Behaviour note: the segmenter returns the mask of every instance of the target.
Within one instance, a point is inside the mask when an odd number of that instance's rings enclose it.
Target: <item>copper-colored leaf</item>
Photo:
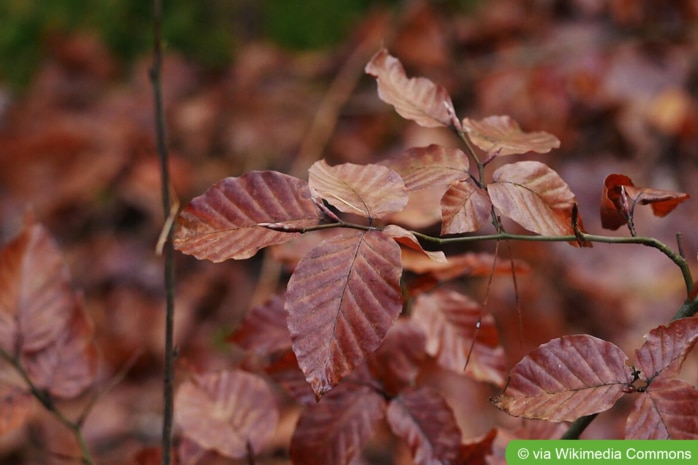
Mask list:
[[[490,116],[479,121],[472,120],[467,118],[463,120],[462,124],[470,140],[478,147],[488,153],[501,156],[531,152],[545,153],[560,146],[560,142],[558,138],[546,132],[523,132],[518,123],[508,116]]]
[[[646,391],[640,394],[627,418],[626,425],[626,439],[698,439],[698,391],[691,385],[679,380],[661,378],[653,381],[648,387]]]
[[[660,375],[664,378],[677,375],[684,360],[698,340],[698,317],[691,317],[673,321],[669,325],[656,327],[646,336],[646,341],[640,349],[636,350],[635,367],[641,372],[641,376],[647,380],[651,380]]]
[[[414,255],[410,254],[409,260],[403,260],[403,267],[419,274],[429,273],[442,282],[461,276],[488,276],[492,273],[499,275],[510,275],[512,271],[512,262],[509,260],[503,260],[489,253],[482,253],[468,252],[463,254],[448,256],[446,263],[436,262],[432,260],[421,259],[419,255]],[[530,266],[521,260],[514,260],[513,263],[515,273],[526,273],[530,272]]]
[[[493,174],[494,182],[488,185],[488,190],[492,203],[502,215],[509,218],[530,231],[543,235],[549,235],[553,236],[574,234],[571,211],[575,203],[575,197],[567,185],[557,173],[545,164],[535,161],[522,161],[501,166]]]
[[[293,399],[300,404],[305,405],[312,405],[316,404],[316,398],[314,393],[298,365],[297,359],[293,351],[289,349],[273,361],[270,365],[265,368],[266,373],[277,383],[282,386],[291,397]]]
[[[252,350],[263,355],[269,355],[291,347],[290,335],[286,322],[286,313],[284,309],[284,295],[276,295],[268,301],[249,310],[238,327],[228,340],[248,350]]]
[[[244,259],[253,256],[259,249],[291,240],[299,235],[298,229],[315,225],[320,221],[321,213],[311,198],[310,191],[305,181],[275,171],[253,171],[236,178],[226,178],[192,201],[178,216],[174,243],[176,249],[199,258],[218,262],[230,259]],[[280,226],[274,230],[264,227],[266,223]],[[290,231],[281,231],[281,227],[287,227]]]
[[[407,192],[403,181],[397,173],[391,169],[381,165],[358,165],[349,163],[333,166],[328,165],[323,159],[314,163],[309,170],[309,186],[314,197],[324,199],[341,211],[360,215],[370,218],[380,218],[388,214],[401,211],[407,204],[408,199]]]
[[[452,234],[457,234],[476,231],[486,224],[491,217],[491,210],[492,204],[488,195],[484,190],[474,185],[470,179],[454,181],[441,199],[442,220],[441,235]]]
[[[387,411],[387,419],[392,431],[406,442],[411,452],[416,465],[429,465],[454,463],[460,453],[461,433],[451,409],[446,402],[438,393],[427,387],[405,389],[390,402]]]
[[[373,353],[369,360],[369,365],[372,371],[389,393],[396,394],[402,389],[414,383],[421,364],[426,359],[426,340],[424,332],[410,319],[400,318],[390,329],[385,339],[377,351]]]
[[[573,421],[580,417],[607,410],[623,395],[623,390],[631,380],[630,369],[625,363],[628,359],[619,348],[613,344],[587,335],[572,335],[558,338],[540,346],[525,357],[511,370],[509,383],[503,392],[492,400],[497,407],[514,416],[558,422],[563,421]]]
[[[402,178],[408,191],[412,192],[440,186],[446,189],[452,181],[469,178],[469,161],[465,153],[458,149],[433,144],[426,147],[414,147],[409,149],[396,157],[390,158],[381,163],[396,171]]]
[[[293,465],[346,465],[356,456],[373,433],[376,422],[384,418],[385,400],[371,387],[352,384],[343,384],[328,394],[317,404],[309,406],[302,412],[291,441],[290,453]]]
[[[248,443],[255,453],[259,453],[273,437],[278,417],[278,409],[271,391],[263,379],[255,375],[241,371],[223,371],[198,375],[184,382],[178,389],[175,400],[175,418],[184,435],[206,449],[214,450],[227,457],[238,458],[247,456]]]
[[[389,237],[391,237],[399,243],[409,248],[420,252],[426,256],[431,260],[438,263],[446,263],[447,259],[442,251],[427,251],[423,249],[416,236],[411,232],[397,225],[388,225],[383,229],[383,233]]]
[[[376,53],[365,67],[365,72],[375,77],[378,85],[378,95],[381,100],[394,106],[396,112],[406,119],[411,120],[424,127],[432,127],[451,126],[453,104],[449,95],[445,88],[424,77],[408,78],[402,65],[398,59],[390,55],[387,49],[383,48]]]
[[[0,401],[2,405],[2,409],[0,409],[0,436],[16,429],[23,425],[29,416],[33,402],[31,394],[25,389],[20,389],[19,387],[0,381]]]
[[[493,444],[497,436],[498,430],[493,428],[486,434],[480,437],[468,440],[461,444],[461,448],[458,463],[460,465],[489,465],[486,457],[492,454]]]
[[[9,355],[18,356],[24,351],[37,351],[53,343],[67,327],[76,306],[76,298],[70,284],[69,272],[54,241],[43,227],[30,221],[18,237],[4,247],[0,252],[0,348]]]
[[[400,248],[394,240],[377,231],[362,231],[337,236],[324,241],[302,259],[288,283],[286,307],[293,348],[301,368],[316,394],[320,396],[328,391],[379,346],[402,307],[399,281],[401,273]]]
[[[76,303],[76,307],[68,325],[59,336],[50,344],[37,351],[25,352],[21,359],[22,363],[35,386],[50,393],[55,397],[70,399],[76,397],[93,383],[97,371],[98,355],[93,339],[93,327],[85,312],[81,303]]]
[[[603,228],[614,230],[627,223],[632,221],[635,205],[650,205],[655,216],[663,217],[672,211],[682,202],[690,198],[690,194],[643,187],[637,187],[628,176],[621,174],[610,174],[605,178],[601,202],[601,219]]]
[[[442,367],[459,372],[464,370],[467,375],[479,380],[491,382],[500,386],[504,385],[506,366],[506,361],[503,349],[500,345],[498,333],[491,314],[483,314],[481,306],[466,296],[451,290],[442,289],[418,296],[413,305],[412,320],[425,331],[427,338],[426,352],[433,356]]]

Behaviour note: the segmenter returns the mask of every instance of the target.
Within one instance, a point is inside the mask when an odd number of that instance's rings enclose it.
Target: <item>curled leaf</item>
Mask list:
[[[560,142],[558,138],[546,132],[523,132],[518,123],[508,116],[491,116],[478,121],[465,118],[462,124],[469,138],[475,145],[489,154],[494,154],[501,156],[530,152],[545,153],[560,146]]]
[[[406,119],[411,120],[424,127],[435,127],[450,126],[453,122],[453,104],[449,95],[445,88],[424,77],[408,78],[402,65],[398,59],[390,55],[387,49],[382,48],[371,59],[364,69],[366,73],[375,77],[377,81],[379,98],[385,102],[394,106],[396,112]]]
[[[397,225],[388,225],[383,230],[383,234],[389,237],[391,237],[399,243],[413,250],[420,252],[433,261],[439,263],[446,263],[447,261],[446,257],[442,251],[427,251],[423,249],[416,236],[411,232]]]

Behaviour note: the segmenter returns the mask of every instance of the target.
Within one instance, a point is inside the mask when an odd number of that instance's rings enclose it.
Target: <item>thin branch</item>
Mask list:
[[[173,229],[170,224],[167,233],[167,239],[163,245],[164,265],[164,283],[166,298],[164,370],[163,381],[163,404],[162,449],[162,465],[170,465],[173,442],[174,392],[174,363],[175,359],[174,342],[174,286],[175,282],[174,269]],[[171,206],[170,188],[169,161],[165,130],[164,106],[162,99],[161,73],[162,67],[162,0],[153,0],[152,6],[153,22],[153,62],[149,72],[153,90],[157,144],[161,174],[161,184],[164,218],[170,218]]]

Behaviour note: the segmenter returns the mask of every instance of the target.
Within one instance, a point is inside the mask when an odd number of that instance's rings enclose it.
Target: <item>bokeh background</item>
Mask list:
[[[415,146],[436,143],[459,146],[448,131],[421,128],[402,119],[376,97],[375,82],[362,71],[367,60],[383,45],[402,61],[410,76],[424,75],[448,88],[460,117],[513,116],[526,131],[547,130],[561,139],[561,148],[543,156],[527,156],[555,167],[577,195],[587,231],[601,232],[597,211],[604,176],[615,172],[627,174],[639,185],[688,192],[695,198],[698,160],[698,3],[694,0],[487,0],[322,1],[318,0],[174,0],[165,2],[164,35],[165,43],[164,92],[174,188],[182,205],[220,179],[255,169],[281,170],[302,178],[313,161],[371,163]],[[28,210],[55,235],[95,324],[101,355],[100,382],[105,383],[137,354],[137,361],[123,381],[105,395],[86,422],[85,431],[100,464],[132,463],[139,450],[159,444],[163,318],[162,259],[153,252],[163,223],[149,71],[152,41],[150,3],[138,0],[51,1],[2,0],[0,8],[0,239],[4,245],[17,233]],[[510,278],[495,278],[489,302],[512,365],[534,347],[562,334],[587,333],[612,341],[631,355],[649,329],[670,319],[686,295],[678,269],[654,249],[625,245],[575,249],[563,244],[512,244],[513,255],[529,262],[534,271],[518,279],[518,304]],[[178,375],[240,365],[243,352],[225,340],[247,309],[282,289],[289,272],[277,266],[270,252],[244,262],[212,264],[177,255],[177,313]],[[481,435],[496,425],[511,429],[521,423],[496,412],[486,399],[496,391],[457,375],[433,372],[428,380],[444,392],[457,414],[465,438]],[[67,432],[37,407],[32,421],[20,430],[0,438],[0,461],[4,464],[48,464],[46,450],[72,451]],[[694,270],[698,241],[695,200],[689,200],[663,220],[639,210],[636,223],[639,235],[655,236],[676,248],[676,233],[682,232],[682,245]],[[287,445],[299,409],[279,391],[284,412],[275,443],[258,463],[287,463]],[[356,463],[411,463],[403,444],[381,438]],[[593,423],[587,437],[620,438],[629,405],[622,403]],[[457,285],[483,301],[484,280],[465,279]],[[696,385],[698,376],[694,359],[680,375]],[[493,243],[448,251],[494,250]]]

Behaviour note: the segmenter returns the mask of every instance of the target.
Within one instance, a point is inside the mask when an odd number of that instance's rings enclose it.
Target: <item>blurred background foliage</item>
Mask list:
[[[244,41],[264,37],[283,47],[294,49],[328,48],[340,41],[363,14],[374,5],[397,3],[397,0],[336,0],[330,3],[320,0],[166,0],[164,11],[164,34],[168,48],[179,52],[196,63],[213,70],[224,67],[234,55],[236,48]],[[32,0],[1,0],[0,8],[0,79],[16,89],[21,89],[31,76],[43,57],[47,43],[54,36],[77,30],[94,34],[124,63],[148,52],[151,46],[151,2],[139,0],[54,0],[47,2]]]

